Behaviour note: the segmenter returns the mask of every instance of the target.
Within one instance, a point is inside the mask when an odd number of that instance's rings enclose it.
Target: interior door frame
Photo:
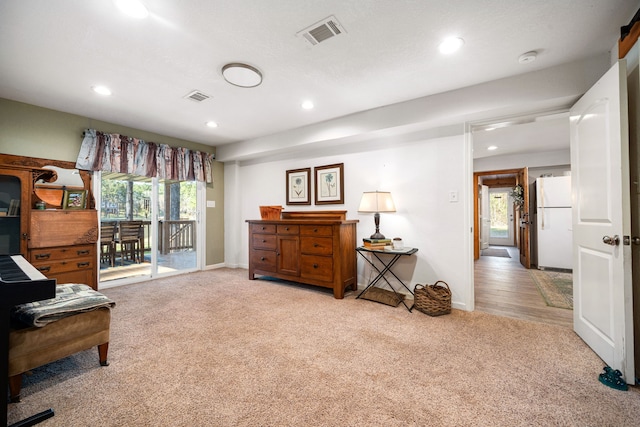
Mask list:
[[[510,246],[516,246],[516,232],[514,224],[514,220],[515,210],[513,204],[513,200],[509,193],[512,187],[493,187],[489,188],[490,200],[492,194],[497,193],[507,194],[507,209],[508,235],[505,237],[492,237],[490,230],[489,239],[489,245]],[[490,214],[490,220],[493,221],[493,216]]]
[[[525,212],[528,218],[529,209],[528,202],[529,198],[528,191],[528,182],[523,180],[528,178],[528,168],[519,168],[513,169],[495,170],[479,172],[474,172],[473,177],[473,185],[474,197],[473,201],[474,207],[474,261],[480,258],[480,237],[479,228],[481,225],[479,222],[480,215],[479,214],[479,186],[481,179],[485,184],[485,180],[481,178],[493,175],[514,175],[513,179],[492,182],[490,186],[513,186],[518,183],[523,184],[525,204],[519,218],[513,218],[519,225]],[[530,237],[530,229],[526,223],[523,232],[526,237],[527,246],[524,251],[521,248],[521,262],[525,268],[530,268],[530,251],[529,247]],[[523,256],[522,252],[525,252],[523,261]],[[522,242],[519,246],[523,246]]]

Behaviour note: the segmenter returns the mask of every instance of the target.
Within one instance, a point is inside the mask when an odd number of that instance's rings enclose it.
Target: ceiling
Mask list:
[[[609,51],[619,38],[620,26],[628,23],[640,6],[638,0],[462,0],[437,2],[422,0],[264,0],[142,0],[151,14],[140,21],[122,14],[111,1],[61,0],[5,0],[0,3],[0,97],[213,146],[249,140],[375,108],[571,62]],[[566,126],[566,116],[521,123],[529,132],[541,132],[536,140],[558,150],[554,143],[567,145]],[[241,88],[227,83],[220,74],[223,65],[239,61],[257,68],[263,73],[263,83],[254,88]],[[332,15],[344,32],[313,46],[296,33]],[[447,36],[463,37],[465,43],[459,52],[447,56],[438,52],[438,44]],[[482,133],[515,144],[519,135],[513,126]],[[200,103],[184,97],[196,89],[210,97]],[[538,52],[536,61],[520,64],[518,56],[530,51]],[[101,84],[112,89],[112,96],[100,96],[90,89]],[[299,105],[309,99],[316,107],[305,111]],[[218,128],[205,127],[206,121],[216,121]],[[477,145],[484,138],[477,131]],[[545,130],[538,130],[541,121]]]

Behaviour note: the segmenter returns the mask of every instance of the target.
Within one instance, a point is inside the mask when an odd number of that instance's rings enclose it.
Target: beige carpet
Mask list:
[[[248,281],[246,270],[220,269],[109,289],[103,292],[118,303],[113,312],[109,367],[99,367],[95,348],[39,369],[25,380],[22,403],[9,405],[10,423],[52,406],[57,415],[39,425],[46,426],[545,426],[635,426],[640,418],[640,391],[635,387],[625,392],[606,387],[597,380],[604,364],[570,329],[456,310],[452,314],[433,318],[418,312],[410,313],[402,306],[392,307],[356,298],[352,291],[342,300],[335,300],[329,290],[264,280]]]

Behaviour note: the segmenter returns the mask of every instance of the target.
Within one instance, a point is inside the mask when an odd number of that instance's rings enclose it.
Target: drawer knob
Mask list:
[[[262,230],[266,230],[266,227],[264,226],[262,226]]]
[[[88,262],[83,262],[81,263],[77,263],[78,268],[82,268],[87,267],[91,264]]]
[[[318,268],[318,264],[313,264],[313,268],[317,269]]]
[[[288,231],[289,229],[289,227],[285,227],[285,230]]]
[[[319,247],[319,244],[315,243],[314,246],[315,247]]]
[[[262,242],[265,243],[266,241],[267,240],[263,239]]]
[[[318,232],[318,229],[316,228],[312,231],[317,232]]]
[[[47,253],[45,254],[36,254],[35,256],[36,260],[46,259],[50,258],[51,253]]]
[[[261,257],[261,261],[265,261],[265,257]]]

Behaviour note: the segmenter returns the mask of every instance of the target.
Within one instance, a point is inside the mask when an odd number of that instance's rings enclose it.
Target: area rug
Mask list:
[[[545,301],[548,306],[566,309],[573,309],[573,294],[572,273],[546,270],[530,269],[529,271]]]
[[[500,248],[486,248],[488,249],[483,249],[481,252],[481,256],[503,257],[510,258],[511,258],[507,250],[508,249]]]

